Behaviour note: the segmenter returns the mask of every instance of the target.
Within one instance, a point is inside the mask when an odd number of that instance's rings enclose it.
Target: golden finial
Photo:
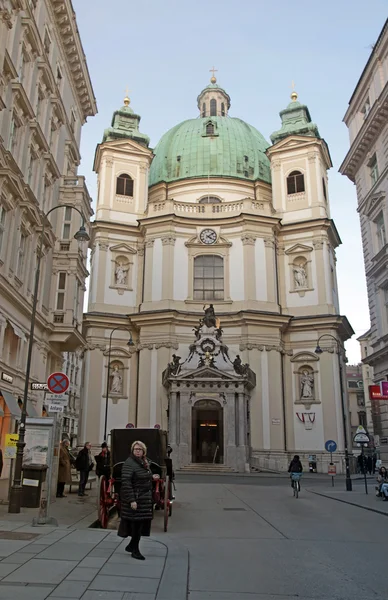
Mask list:
[[[124,105],[127,106],[130,104],[130,99],[128,95],[129,94],[129,90],[127,86],[125,93],[126,95],[124,99]]]
[[[292,90],[291,97],[292,101],[296,101],[298,97],[298,95],[295,90],[295,85],[293,80],[291,84]]]
[[[218,70],[213,66],[209,71],[213,73],[212,78],[211,76],[210,82],[213,84],[215,84],[217,80],[215,76],[215,72],[218,72]]]

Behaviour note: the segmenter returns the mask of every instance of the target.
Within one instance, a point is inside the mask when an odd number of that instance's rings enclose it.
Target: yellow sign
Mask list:
[[[5,447],[16,447],[19,436],[18,434],[6,434],[5,439]]]

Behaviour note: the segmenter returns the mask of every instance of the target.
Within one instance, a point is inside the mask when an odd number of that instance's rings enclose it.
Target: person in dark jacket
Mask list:
[[[139,546],[141,536],[149,536],[151,529],[151,521],[153,517],[152,484],[153,477],[156,480],[160,475],[152,475],[148,461],[146,457],[146,445],[140,441],[135,441],[131,447],[131,453],[129,457],[125,462],[122,469],[121,480],[121,518],[118,533],[119,536],[125,538],[131,536],[131,540],[125,550],[130,552],[132,557],[139,560],[145,560],[145,557],[140,553]]]
[[[110,452],[107,443],[103,442],[101,446],[101,452],[95,456],[96,468],[96,474],[98,477],[105,476],[106,479],[109,479],[111,470],[110,465]]]
[[[288,470],[289,473],[301,473],[303,472],[303,468],[299,455],[295,455],[293,459],[291,461]],[[291,487],[293,487],[293,482],[291,478]]]
[[[85,492],[85,488],[89,477],[89,473],[93,468],[93,462],[90,451],[91,449],[91,444],[88,442],[86,442],[83,448],[79,452],[76,459],[75,464],[76,468],[80,475],[78,496],[82,497],[87,495]]]

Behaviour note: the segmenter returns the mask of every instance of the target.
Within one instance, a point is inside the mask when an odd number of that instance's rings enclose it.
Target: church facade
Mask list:
[[[315,461],[318,471],[326,471],[329,458],[323,447],[328,438],[338,442],[337,471],[342,471],[345,423],[348,429],[346,387],[341,384],[344,341],[354,333],[339,309],[335,251],[341,240],[330,216],[327,170],[332,166],[329,151],[306,107],[292,94],[290,104],[281,113],[281,128],[271,136],[272,145],[251,125],[230,115],[230,98],[213,76],[210,83],[196,98],[200,117],[179,123],[163,136],[153,151],[149,147],[149,138],[140,131],[140,116],[133,112],[128,97],[113,116],[112,124],[97,147],[94,166],[98,179],[96,218],[92,226],[91,282],[88,311],[84,316],[84,333],[86,340],[83,407],[81,437],[97,445],[112,428],[158,426],[169,431],[176,469],[204,463],[216,463],[236,472],[253,468],[285,469],[292,454],[299,453],[304,461]],[[316,354],[317,343],[324,352]]]

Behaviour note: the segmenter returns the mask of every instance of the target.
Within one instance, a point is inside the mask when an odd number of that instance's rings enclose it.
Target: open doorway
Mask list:
[[[192,410],[192,463],[211,463],[222,464],[224,460],[223,421],[223,408],[219,403],[213,400],[201,400],[196,402]]]

